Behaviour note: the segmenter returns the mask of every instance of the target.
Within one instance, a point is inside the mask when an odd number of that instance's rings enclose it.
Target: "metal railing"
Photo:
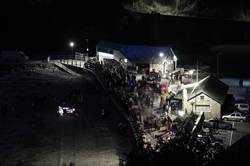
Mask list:
[[[51,63],[56,62],[61,63],[67,65],[76,66],[74,67],[84,68],[84,65],[86,62],[82,60],[70,59],[60,59],[58,60],[51,60],[48,62],[53,62]]]
[[[122,104],[121,102],[118,98],[120,97],[118,95],[113,92],[107,92],[109,95],[112,101],[116,107],[128,123],[132,131],[137,146],[140,146],[137,144],[140,144],[140,139],[138,133],[141,133],[138,131],[138,127],[135,122],[136,121],[135,118],[128,114],[124,107],[120,105]],[[95,76],[98,81],[101,85],[104,91],[107,91],[107,89],[105,85],[105,81],[101,78],[103,77],[98,74],[101,74],[93,70],[84,67],[85,62],[81,60],[69,59],[59,59],[57,60],[50,60],[52,63],[55,62],[61,63],[67,65],[75,66],[76,67],[83,68],[90,73]]]

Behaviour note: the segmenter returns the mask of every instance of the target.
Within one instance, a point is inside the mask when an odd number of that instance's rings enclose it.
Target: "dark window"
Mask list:
[[[248,108],[248,105],[240,105],[240,107],[244,108]]]
[[[238,117],[242,116],[240,114],[236,114],[237,118]]]

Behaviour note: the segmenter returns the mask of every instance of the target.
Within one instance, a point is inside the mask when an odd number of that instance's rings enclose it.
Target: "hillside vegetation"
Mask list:
[[[249,2],[242,0],[237,1],[237,3],[229,1],[223,0],[167,0],[124,0],[124,8],[130,11],[142,13],[157,13],[163,15],[185,16],[198,17],[219,18],[224,19],[228,19],[246,21],[250,21],[250,13]]]

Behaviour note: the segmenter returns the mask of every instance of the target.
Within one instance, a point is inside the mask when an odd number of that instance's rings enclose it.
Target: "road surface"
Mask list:
[[[250,134],[250,123],[248,122],[237,122],[229,121],[227,122],[233,124],[233,128],[236,130],[218,130],[217,134],[215,134],[216,137],[223,140],[224,144],[228,147],[229,147],[234,144],[238,141],[245,136]]]
[[[69,165],[70,162],[74,162],[78,166],[100,166],[98,165],[107,166],[114,166],[119,165],[120,154],[127,153],[131,150],[132,146],[132,135],[121,135],[118,131],[117,127],[120,122],[127,123],[107,97],[103,93],[100,87],[97,91],[94,87],[92,90],[81,91],[84,99],[84,103],[78,108],[79,112],[79,116],[72,118],[58,118],[54,121],[57,123],[58,131],[57,133],[58,137],[57,141],[58,146],[57,153],[57,161],[52,162],[46,158],[43,159],[36,163],[37,166],[47,166],[55,164],[59,166]],[[103,119],[101,116],[101,109],[104,108],[106,112],[109,112],[109,115]],[[96,84],[96,82],[92,82],[92,84]]]
[[[97,81],[91,75],[86,74],[81,77],[72,76],[50,66],[31,67],[27,68],[24,66],[19,67],[10,73],[9,70],[1,70],[0,89],[1,94],[0,113],[0,164],[9,165],[16,165],[18,164],[40,166],[68,166],[70,162],[75,162],[77,166],[114,166],[119,164],[120,154],[130,152],[132,145],[131,133],[121,135],[117,129],[118,122],[126,123],[123,118],[100,88],[96,89],[98,85]],[[72,91],[76,91],[83,96],[83,105],[76,106],[80,116],[73,118],[59,118],[57,114],[57,106],[64,100],[68,101]],[[101,119],[101,108],[104,108],[111,113],[106,119]]]

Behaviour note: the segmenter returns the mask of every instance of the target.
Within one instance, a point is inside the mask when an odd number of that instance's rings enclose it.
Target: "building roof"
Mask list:
[[[124,46],[121,44],[112,42],[104,41],[100,41],[99,43],[98,41],[97,48],[101,50],[104,49],[105,50],[106,49],[115,50],[119,50]],[[110,53],[109,51],[108,53]]]
[[[100,41],[97,45],[98,50],[103,51],[107,51],[108,53],[112,53],[112,50],[117,50],[121,52],[126,58],[135,63],[139,63],[144,64],[153,63],[157,64],[162,59],[159,57],[159,53],[162,52],[166,55],[165,56],[171,55],[171,52],[170,47],[159,47],[140,45],[128,45],[111,42],[105,41]]]
[[[187,100],[190,100],[203,93],[205,94],[214,100],[221,104],[223,104],[225,100],[228,89],[228,86],[221,81],[215,77],[211,76],[208,76],[199,82],[199,84],[195,87],[193,89],[189,96],[189,99]]]

